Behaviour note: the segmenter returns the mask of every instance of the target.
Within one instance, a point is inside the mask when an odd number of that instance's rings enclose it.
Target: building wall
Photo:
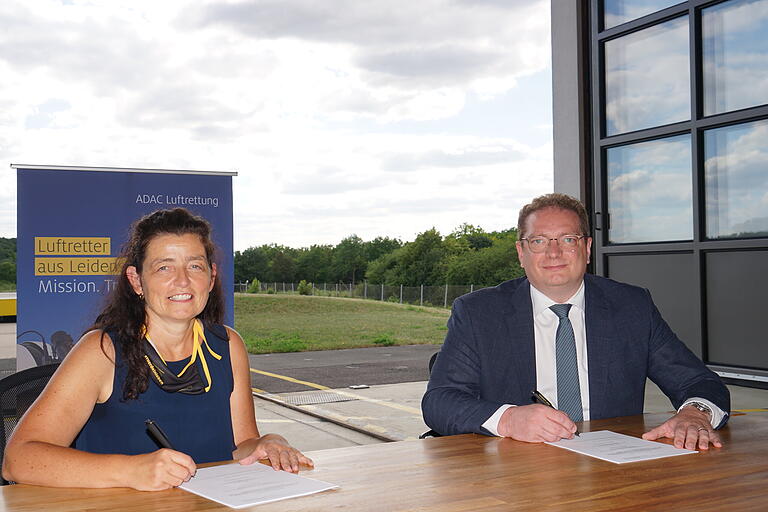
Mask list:
[[[580,28],[578,23],[574,23],[580,16],[582,9],[578,0],[554,0],[551,5],[553,120],[554,162],[554,190],[585,200],[587,193],[582,178],[585,160],[583,152],[584,140],[583,100],[580,93],[581,88],[582,60],[581,49],[583,45],[580,38]]]

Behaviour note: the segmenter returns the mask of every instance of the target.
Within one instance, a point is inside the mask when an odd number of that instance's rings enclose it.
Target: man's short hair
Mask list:
[[[547,208],[555,208],[572,211],[576,214],[579,219],[581,235],[590,236],[589,219],[585,208],[582,202],[577,199],[565,194],[557,193],[550,193],[534,198],[531,203],[526,205],[520,210],[518,220],[518,238],[526,237],[525,228],[528,217],[535,212]]]

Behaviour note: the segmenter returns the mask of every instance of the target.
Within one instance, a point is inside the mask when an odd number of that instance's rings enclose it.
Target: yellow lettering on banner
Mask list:
[[[111,239],[108,237],[34,237],[35,249],[35,255],[76,255],[80,256],[91,255],[102,255],[109,256],[111,253]]]
[[[109,257],[104,258],[96,257],[83,257],[65,258],[49,257],[47,258],[34,258],[35,276],[87,275],[115,275],[119,274],[123,263],[123,258]]]

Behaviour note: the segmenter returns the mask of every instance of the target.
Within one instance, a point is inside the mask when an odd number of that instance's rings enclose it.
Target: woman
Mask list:
[[[61,487],[131,487],[141,490],[159,490],[179,485],[194,475],[196,464],[234,458],[247,465],[266,457],[274,468],[297,473],[300,464],[312,466],[312,462],[276,434],[260,435],[255,420],[247,352],[239,333],[222,325],[223,301],[208,222],[182,208],[158,211],[139,220],[133,227],[131,238],[123,251],[124,265],[113,294],[91,330],[76,344],[35,404],[26,412],[9,441],[3,463],[3,477],[18,482]],[[164,431],[174,449],[160,448],[145,428],[146,419],[153,419]]]

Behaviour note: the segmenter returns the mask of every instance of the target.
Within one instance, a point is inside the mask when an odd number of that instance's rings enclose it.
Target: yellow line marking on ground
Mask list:
[[[276,378],[287,381],[304,385],[315,388],[321,390],[330,390],[331,388],[310,382],[304,381],[281,375],[252,368],[250,368],[250,371],[259,374]]]
[[[756,409],[735,409],[732,411],[737,412],[764,412],[768,411],[768,408],[758,408]]]
[[[306,381],[299,380],[294,378],[252,368],[249,368],[251,372],[283,380],[308,386],[321,390],[330,391],[343,396],[354,399],[377,404],[406,412],[419,416],[421,416],[421,410],[419,409],[399,404],[377,399],[370,398],[362,395],[339,390],[335,390],[326,386]],[[263,393],[265,391],[258,391]]]
[[[258,388],[252,387],[252,392],[257,393],[266,393],[266,391]]]

